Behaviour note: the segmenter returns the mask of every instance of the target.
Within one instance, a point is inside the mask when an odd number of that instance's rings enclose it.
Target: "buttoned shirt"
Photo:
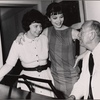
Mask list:
[[[15,41],[14,41],[11,47],[10,52],[6,61],[6,63],[12,66],[15,66],[16,63],[19,58],[21,61],[22,66],[28,68],[29,66],[29,68],[33,67],[32,68],[36,67],[40,65],[45,65],[47,63],[48,53],[48,40],[46,36],[45,35],[41,35],[38,37],[32,40],[32,39],[27,38],[27,37],[25,34],[24,37],[25,41],[21,41],[22,44],[15,43],[17,42]],[[43,70],[42,72],[34,71],[29,71],[21,70],[23,71],[19,74],[24,74],[29,76],[32,77],[45,79],[52,80],[53,83],[53,79],[49,68],[46,69],[48,70]],[[39,93],[40,94],[54,97],[54,95],[52,91],[49,91],[41,88],[35,87],[34,86],[35,90],[35,93]],[[50,88],[50,86],[46,83],[38,82],[34,81],[32,81],[36,84],[40,86],[40,85],[44,87]],[[17,87],[21,87],[22,90],[26,90],[29,91],[28,87],[25,85],[20,83],[20,84],[17,85]]]
[[[72,91],[71,95],[75,95],[76,99],[80,99],[83,95],[85,100],[86,98],[87,100],[89,93],[89,85],[90,75],[88,67],[89,56],[91,52],[89,50],[86,55],[85,55],[83,59],[82,72],[80,76],[80,79],[76,82]],[[92,87],[93,98],[96,99],[100,99],[100,43],[99,43],[92,52],[94,61],[94,67],[93,72],[92,79],[91,83]]]
[[[22,40],[22,43],[23,45],[16,43],[16,41],[14,41],[10,50],[10,52],[6,61],[6,63],[8,63],[10,65],[15,66],[16,63],[18,59],[20,59],[23,66],[26,67],[35,67],[39,65],[45,65],[46,63],[46,61],[48,57],[48,40],[46,36],[42,35],[34,39],[33,40],[26,37],[26,35],[24,35],[25,39],[24,43]]]

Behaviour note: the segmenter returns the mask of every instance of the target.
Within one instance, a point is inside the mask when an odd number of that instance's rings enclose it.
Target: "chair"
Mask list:
[[[18,79],[22,78],[24,81],[20,80],[16,80],[18,81],[14,83],[18,83],[17,82],[26,84],[30,91],[26,97],[26,99],[31,99],[31,93],[33,92],[34,94],[34,90],[33,86],[36,85],[28,80],[31,80],[39,82],[48,83],[55,95],[58,99],[65,99],[64,94],[60,91],[56,89],[53,85],[51,80],[42,79],[33,77],[30,77],[26,75],[9,75],[10,77],[14,77]],[[8,97],[9,100],[11,97],[12,90],[15,84],[11,86],[10,87]]]

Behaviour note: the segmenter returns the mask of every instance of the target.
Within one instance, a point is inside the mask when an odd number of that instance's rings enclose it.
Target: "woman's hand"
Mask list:
[[[75,68],[80,60],[83,59],[83,58],[86,54],[88,51],[89,50],[86,51],[82,54],[76,57],[76,60],[73,68]]]
[[[78,64],[79,61],[83,58],[82,55],[80,55],[76,57],[76,60],[73,68],[75,68]]]
[[[15,41],[20,44],[22,44],[21,39],[24,43],[25,39],[24,38],[24,33],[22,32],[20,33],[19,34],[16,39]]]
[[[0,83],[2,81],[3,77],[0,77]]]

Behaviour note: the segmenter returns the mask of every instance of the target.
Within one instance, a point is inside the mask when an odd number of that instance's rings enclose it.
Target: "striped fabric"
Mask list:
[[[77,66],[75,69],[73,68],[75,61],[75,43],[73,42],[71,34],[72,30],[71,28],[68,28],[64,30],[56,30],[52,27],[50,27],[48,31],[49,33],[48,32],[49,46],[49,51],[51,62],[51,71],[54,79],[55,85],[56,88],[64,92],[66,96],[66,98],[67,98],[71,91],[74,83],[76,82],[79,76],[78,77],[79,73],[79,69]]]

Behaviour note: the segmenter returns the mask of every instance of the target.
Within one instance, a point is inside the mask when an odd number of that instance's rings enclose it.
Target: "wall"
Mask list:
[[[29,5],[27,4],[38,4],[38,8],[41,12],[41,0],[0,0],[0,6],[4,6],[9,5],[7,6],[12,5],[16,5],[21,4],[19,5],[24,4],[25,6],[25,4]]]
[[[42,13],[45,14],[46,13],[46,9],[48,5],[53,1],[51,0],[42,0],[41,5]]]
[[[85,16],[85,20],[91,20],[92,19],[100,21],[100,1],[99,0],[95,1],[96,0],[90,0],[92,1],[85,0],[84,3],[84,8]]]
[[[24,5],[27,4],[32,4],[30,5],[34,4],[37,4],[38,6],[38,10],[44,13],[45,13],[45,8],[46,8],[48,4],[52,2],[52,0],[0,0],[0,6],[2,6],[9,5],[7,6],[14,4],[14,5],[21,4],[19,5],[24,4]]]

